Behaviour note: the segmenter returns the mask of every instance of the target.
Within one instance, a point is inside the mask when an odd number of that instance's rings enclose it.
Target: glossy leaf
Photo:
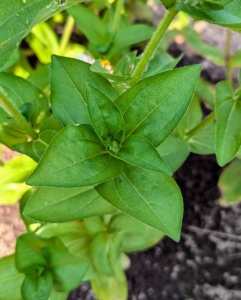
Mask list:
[[[122,145],[121,150],[116,154],[116,158],[117,157],[131,165],[142,168],[162,173],[163,174],[171,175],[172,173],[160,156],[153,145],[145,138],[139,135],[131,135],[126,139]]]
[[[183,141],[171,135],[170,135],[156,148],[157,152],[159,153],[163,160],[170,169],[174,172],[180,167],[187,158],[190,152],[190,150],[187,144]]]
[[[42,91],[28,81],[20,77],[7,73],[0,73],[0,99],[2,95],[7,98],[11,106],[13,107],[12,110],[16,110],[22,113],[25,118],[30,122],[33,127],[35,127],[40,124],[46,114],[48,113],[49,109],[48,99]],[[0,110],[0,119],[1,123],[16,123],[13,116],[11,111],[8,110],[7,106],[3,106],[3,103],[1,103]],[[28,106],[30,107],[30,115],[27,116],[24,112],[23,108]],[[19,125],[19,131],[21,128]]]
[[[24,274],[19,272],[16,268],[15,263],[15,259],[14,255],[9,255],[11,256],[6,256],[0,259],[0,299],[9,300],[23,300],[21,293],[21,288],[24,278]]]
[[[218,184],[221,193],[221,197],[219,201],[221,205],[226,206],[234,204],[241,201],[241,179],[240,181],[241,175],[241,161],[240,159],[236,159],[224,170],[219,179]]]
[[[93,187],[84,187],[82,188],[74,188],[70,189],[56,188],[41,188],[37,189],[28,202],[24,211],[24,215],[33,219],[42,221],[47,222],[65,222],[75,220],[81,220],[88,217],[93,216],[111,213],[115,212],[115,208],[107,202],[97,193]]]
[[[69,0],[65,2],[60,1],[44,0],[36,2],[36,0],[18,1],[10,0],[2,0],[1,4],[0,21],[1,19],[0,28],[1,33],[0,42],[0,68],[6,63],[14,51],[19,45],[20,41],[24,38],[35,25],[44,21],[48,19],[56,13],[61,11],[83,1],[79,0]]]
[[[108,81],[101,76],[90,71],[90,65],[84,62],[75,59],[52,56],[51,75],[51,101],[55,114],[63,124],[65,126],[72,124],[90,124],[86,103],[86,83],[90,84],[102,92],[113,101],[117,98],[118,94],[117,93]]]
[[[110,276],[114,275],[114,269],[113,271],[114,266],[111,260],[111,256],[110,251],[112,250],[111,247],[111,242],[112,244],[111,238],[109,234],[105,232],[99,232],[94,238],[91,244],[91,255],[94,266],[99,273],[103,273]]]
[[[171,177],[154,172],[135,168],[126,168],[123,174],[96,187],[97,190],[103,197],[122,211],[131,216],[161,231],[169,236],[176,241],[178,241],[180,237],[180,233],[183,210],[182,197],[178,187],[175,182]]]
[[[109,135],[114,138],[117,133],[125,129],[125,127],[123,118],[119,110],[115,104],[107,97],[101,92],[92,86],[87,84],[87,106],[90,119],[97,135],[103,142],[107,142]]]
[[[25,300],[44,300],[48,299],[51,293],[52,286],[53,284],[53,280],[52,275],[50,271],[47,270],[42,273],[40,277],[30,276],[26,276],[23,283],[22,288],[22,294]]]
[[[234,0],[228,4],[221,10],[214,10],[203,8],[202,7],[198,5],[194,6],[187,4],[182,3],[178,3],[175,5],[175,9],[180,10],[185,12],[194,18],[198,19],[226,27],[238,30],[241,30],[241,18],[240,1],[238,0]]]
[[[218,162],[220,166],[224,165],[232,159],[236,154],[240,147],[241,143],[241,137],[240,133],[241,123],[241,102],[233,98],[233,93],[231,85],[227,82],[224,81],[219,83],[216,87],[216,123],[215,146],[215,150],[217,157]]]
[[[77,187],[95,185],[117,176],[122,172],[121,167],[118,161],[108,154],[93,130],[89,125],[84,125],[76,126],[72,125],[65,128],[58,133],[44,154],[37,167],[27,180],[27,184],[36,186],[63,187]]]
[[[182,68],[158,74],[140,81],[119,97],[115,103],[118,106],[122,113],[126,124],[126,136],[133,134],[143,135],[145,137],[152,143],[157,146],[170,134],[177,125],[185,113],[192,99],[199,75],[201,66],[195,65],[194,66]]]

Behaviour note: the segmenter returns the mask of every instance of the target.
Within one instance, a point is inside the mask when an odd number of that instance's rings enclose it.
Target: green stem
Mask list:
[[[64,29],[63,34],[61,38],[60,43],[59,55],[64,55],[67,46],[73,30],[74,24],[74,18],[72,16],[68,16]]]
[[[119,29],[119,25],[121,17],[121,13],[123,6],[123,0],[117,0],[115,15],[114,20],[113,26],[113,30],[114,32],[118,30]]]
[[[162,20],[159,25],[148,45],[145,50],[139,62],[132,75],[132,76],[136,78],[133,80],[133,84],[138,81],[141,76],[145,70],[147,65],[149,61],[153,56],[158,45],[160,41],[170,24],[178,12],[177,10],[169,10],[167,12]]]
[[[215,113],[213,112],[211,113],[204,119],[203,119],[201,123],[200,123],[195,127],[191,130],[186,133],[186,136],[185,140],[187,140],[198,133],[199,132],[205,128],[212,123],[215,119]]]
[[[35,139],[37,138],[37,134],[23,116],[13,104],[9,100],[3,93],[0,93],[0,105],[2,105],[13,117],[19,124],[19,125],[23,131],[25,131],[31,138]]]
[[[232,34],[230,29],[226,29],[226,33],[225,50],[225,61],[226,73],[226,77],[228,81],[232,83],[232,71],[230,65],[230,60],[231,56],[230,52],[231,48],[231,36]]]

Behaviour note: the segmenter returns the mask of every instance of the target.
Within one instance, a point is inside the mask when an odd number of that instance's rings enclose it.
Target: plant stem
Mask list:
[[[74,23],[74,18],[72,16],[68,16],[64,29],[63,34],[61,38],[60,43],[59,55],[64,55],[67,46],[72,32],[73,31]]]
[[[136,78],[133,80],[133,84],[138,81],[141,76],[145,70],[147,65],[149,61],[152,57],[161,39],[172,21],[178,12],[177,10],[169,10],[165,15],[154,34],[153,35],[142,56],[139,62],[132,75],[132,76]]]
[[[230,29],[226,29],[226,33],[225,50],[225,61],[226,73],[226,77],[228,81],[232,83],[232,71],[230,67],[230,61],[231,53],[230,55],[231,45],[231,36],[232,34]]]
[[[206,118],[202,120],[202,122],[198,124],[198,125],[188,132],[186,134],[186,140],[187,140],[196,134],[200,131],[202,130],[212,123],[215,119],[215,113],[213,112],[209,114]]]
[[[0,93],[0,105],[2,105],[13,117],[19,124],[19,125],[23,131],[24,130],[32,139],[36,139],[37,138],[37,134],[23,116],[18,110],[1,91]]]
[[[121,13],[123,6],[123,0],[115,0],[117,1],[115,14],[113,26],[113,30],[114,32],[118,30],[121,17]]]

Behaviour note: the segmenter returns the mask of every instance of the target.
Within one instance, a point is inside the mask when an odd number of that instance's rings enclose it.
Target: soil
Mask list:
[[[217,185],[218,178],[222,169],[217,165],[215,157],[211,155],[207,156],[200,156],[191,154],[185,163],[175,174],[175,178],[181,189],[184,200],[184,215],[181,239],[178,244],[167,237],[153,248],[147,251],[130,255],[131,266],[127,273],[129,289],[129,300],[210,300],[236,300],[241,299],[241,235],[241,204],[226,208],[220,207],[218,202],[219,192]],[[70,294],[68,300],[91,300],[95,299],[89,289],[88,284],[84,284]]]

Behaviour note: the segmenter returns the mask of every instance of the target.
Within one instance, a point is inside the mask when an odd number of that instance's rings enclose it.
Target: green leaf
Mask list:
[[[27,116],[22,112],[23,107],[27,105],[31,109],[30,114],[27,119],[31,124],[34,129],[42,121],[45,116],[49,111],[49,107],[48,100],[44,93],[39,89],[28,81],[20,77],[7,73],[0,73],[0,98],[3,96],[7,98],[11,106],[16,110],[22,113],[25,118]],[[0,110],[0,122],[10,124],[12,123],[17,124],[12,113],[4,103],[4,101],[1,101]],[[21,129],[19,126],[19,130]]]
[[[63,1],[59,0],[55,1],[49,0],[44,0],[36,2],[36,0],[18,1],[10,0],[2,0],[1,4],[0,21],[1,19],[0,30],[1,34],[0,39],[0,68],[6,63],[14,51],[19,45],[20,41],[26,36],[35,25],[44,21],[48,19],[56,13],[61,11],[78,3],[83,1],[79,0],[73,0]]]
[[[73,124],[90,124],[86,103],[86,83],[90,84],[104,93],[107,97],[113,101],[117,98],[118,94],[117,93],[108,81],[101,76],[90,71],[90,65],[84,62],[75,59],[52,56],[51,73],[51,101],[55,114],[63,124],[65,126]]]
[[[45,91],[48,87],[50,83],[49,72],[50,74],[50,64],[49,64],[38,67],[34,72],[31,73],[27,79],[29,81],[40,89]]]
[[[105,231],[106,227],[103,221],[103,218],[95,216],[91,217],[89,217],[84,219],[84,225],[86,229],[90,234],[94,235],[101,231]]]
[[[165,7],[167,9],[168,9],[175,5],[176,1],[177,0],[161,0],[161,1]]]
[[[205,102],[206,105],[212,109],[214,109],[215,103],[214,91],[211,85],[207,82],[201,78],[200,78],[198,82],[197,89],[196,87],[196,92],[201,100]]]
[[[181,140],[171,135],[170,135],[157,147],[157,151],[160,155],[167,166],[174,172],[181,166],[188,156],[190,152],[190,150],[187,144]]]
[[[49,257],[48,262],[48,266],[52,274],[53,278],[54,287],[56,291],[60,292],[64,292],[69,291],[77,287],[81,282],[89,266],[89,261],[82,257],[76,256],[71,253],[67,253],[55,251],[52,251]]]
[[[121,235],[122,244],[121,245],[121,251],[131,253],[129,252],[133,252],[145,250],[153,246],[163,238],[164,234],[158,230],[145,224],[145,223],[139,221],[123,213],[119,213],[112,218],[109,227],[111,231],[113,230],[116,234]]]
[[[115,104],[106,96],[101,92],[92,86],[87,84],[87,106],[89,114],[90,119],[92,123],[96,133],[101,140],[106,143],[109,137],[109,135],[114,138],[117,133],[124,130],[125,126],[123,118],[119,110]]]
[[[231,58],[229,62],[230,67],[233,68],[237,67],[241,67],[241,50],[239,50],[235,52]]]
[[[43,239],[42,240],[38,237],[36,236],[32,233],[27,233],[22,235],[17,239],[16,250],[15,261],[18,271],[25,273],[27,275],[33,274],[36,276],[35,272],[40,275],[41,271],[47,266],[47,262],[41,253],[41,248],[45,247],[45,243]]]
[[[48,300],[66,300],[68,298],[68,294],[70,293],[66,292],[57,292],[53,290],[51,292],[50,298],[49,296]]]
[[[215,124],[213,123],[207,127],[200,131],[196,134],[194,135],[185,142],[187,142],[191,152],[198,154],[204,155],[213,154],[215,153],[214,145],[215,141]]]
[[[151,38],[154,31],[150,26],[142,24],[137,24],[135,25],[131,25],[126,28],[118,30],[115,35],[114,38],[112,47],[111,47],[109,55],[111,55],[116,51],[120,49],[122,49],[126,47],[130,47],[130,46],[147,40]]]
[[[99,232],[99,233],[95,235],[91,244],[91,248],[90,248],[92,260],[94,266],[99,273],[103,273],[110,276],[114,275],[114,269],[113,271],[114,266],[112,261],[111,260],[111,256],[110,251],[112,250],[111,247],[112,240],[111,242],[111,237],[108,233],[104,232]]]
[[[0,259],[0,299],[9,300],[23,300],[21,293],[21,289],[22,283],[24,279],[24,274],[18,272],[15,265],[15,259],[14,255],[9,255],[11,256],[6,256]]]
[[[230,83],[224,81],[219,83],[216,87],[216,122],[215,145],[215,151],[217,156],[217,160],[220,166],[224,165],[228,162],[233,159],[240,147],[241,143],[241,137],[240,133],[241,123],[241,102],[233,98],[233,94],[232,87]]]
[[[14,124],[8,125],[4,125],[0,124],[0,143],[1,143],[7,146],[8,148],[13,149],[15,144],[23,143],[27,141],[28,139],[28,134],[20,130],[19,129],[17,125],[11,126]]]
[[[91,280],[91,286],[96,296],[99,300],[126,300],[128,296],[128,286],[126,277],[124,272],[121,267],[119,262],[117,262],[114,267],[115,269],[115,275],[113,276],[108,276],[104,274],[100,274]]]
[[[92,216],[96,216],[115,212],[115,208],[107,202],[97,193],[93,187],[84,187],[80,188],[65,189],[61,188],[38,188],[28,202],[24,211],[24,215],[30,218],[46,222],[65,222],[75,220],[81,220],[88,217]]]
[[[186,113],[180,122],[177,127],[177,130],[181,138],[185,139],[186,134],[191,130],[197,125],[201,122],[202,118],[202,112],[200,103],[197,94],[195,94],[188,109]]]
[[[142,136],[136,135],[132,135],[125,139],[122,145],[121,149],[115,156],[126,162],[131,165],[142,168],[162,173],[163,174],[171,175],[172,173],[160,156],[153,145],[145,138]]]
[[[133,134],[143,135],[145,137],[152,143],[157,146],[170,134],[177,125],[185,113],[192,99],[199,75],[200,71],[200,65],[194,65],[194,66],[176,69],[171,71],[164,72],[140,81],[119,97],[115,103],[118,106],[122,113],[126,124],[126,136]]]
[[[100,18],[93,12],[88,8],[82,5],[81,5],[68,9],[67,12],[71,15],[72,15],[76,22],[78,26],[84,34],[93,45],[97,47],[105,44],[108,43],[109,35],[109,33],[106,27]]]
[[[0,68],[0,72],[4,71],[10,68],[18,61],[20,57],[20,53],[19,49],[16,49],[11,55],[8,60],[2,68]]]
[[[178,3],[175,5],[175,9],[180,10],[185,12],[194,18],[202,20],[211,23],[216,24],[233,29],[237,30],[241,30],[241,10],[239,9],[240,5],[240,1],[238,0],[234,0],[228,4],[221,10],[215,10],[205,9],[198,5],[194,6],[187,4],[182,3]]]
[[[27,184],[36,186],[63,187],[77,187],[95,185],[117,176],[121,173],[122,169],[120,163],[104,150],[105,148],[96,135],[92,128],[87,124],[76,126],[72,125],[65,128],[58,133],[44,154],[37,167],[27,180]]]
[[[26,205],[33,194],[34,193],[34,189],[33,188],[24,193],[24,194],[21,198],[19,202],[19,209],[21,217],[26,227],[27,231],[28,231],[30,225],[35,223],[37,222],[23,215],[24,210],[26,206]]]
[[[171,177],[154,172],[135,168],[126,168],[123,174],[96,187],[96,189],[100,194],[104,198],[119,209],[129,215],[161,231],[169,236],[176,241],[179,241],[183,210],[182,197],[179,189],[175,182]]]
[[[53,278],[51,272],[47,270],[45,270],[41,275],[40,277],[28,276],[26,276],[22,286],[22,294],[25,300],[47,300],[50,296],[53,283]]]
[[[236,159],[227,167],[225,169],[221,175],[218,182],[218,185],[221,192],[221,197],[219,200],[220,204],[224,206],[227,206],[240,202],[241,198],[241,167],[241,161],[240,159]]]
[[[59,120],[53,115],[52,115],[41,124],[40,133],[38,134],[38,138],[28,142],[18,144],[13,146],[14,150],[19,151],[17,152],[23,153],[29,156],[37,162],[39,161],[45,151],[52,140],[55,136],[63,127]]]

